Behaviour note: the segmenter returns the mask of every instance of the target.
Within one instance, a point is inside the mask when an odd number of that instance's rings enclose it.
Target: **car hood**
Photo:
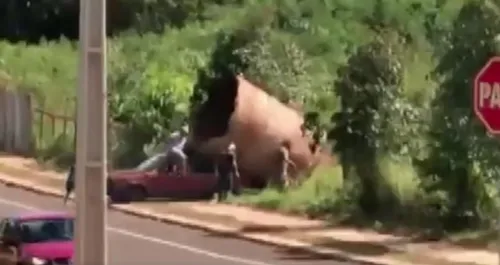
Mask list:
[[[49,242],[39,243],[23,244],[21,247],[21,254],[23,258],[35,257],[43,259],[67,258],[69,259],[73,257],[74,249],[74,245],[72,241],[66,241],[64,242]]]

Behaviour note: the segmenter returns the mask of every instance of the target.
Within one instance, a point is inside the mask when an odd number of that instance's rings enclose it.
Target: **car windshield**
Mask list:
[[[137,170],[144,171],[150,171],[156,169],[164,162],[165,158],[165,154],[158,154],[149,158],[136,167]]]
[[[73,240],[73,235],[74,223],[73,219],[67,218],[58,218],[56,219],[26,220],[19,223],[20,230],[20,234],[21,242],[26,243],[37,243],[59,241],[66,241]]]

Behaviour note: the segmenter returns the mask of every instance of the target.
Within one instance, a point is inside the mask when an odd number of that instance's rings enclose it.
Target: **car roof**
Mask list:
[[[15,215],[11,216],[12,219],[19,221],[38,220],[44,219],[73,218],[73,214],[63,211],[30,211],[26,212],[22,212]]]

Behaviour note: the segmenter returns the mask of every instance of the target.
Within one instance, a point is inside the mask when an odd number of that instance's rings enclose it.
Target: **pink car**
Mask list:
[[[74,218],[71,214],[63,212],[53,212],[43,211],[34,213],[27,213],[5,218],[0,221],[0,264],[5,265],[71,265],[74,251],[73,236]]]

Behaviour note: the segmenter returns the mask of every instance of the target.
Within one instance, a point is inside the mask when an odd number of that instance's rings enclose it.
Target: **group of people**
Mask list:
[[[218,180],[217,184],[216,201],[224,201],[231,192],[236,195],[240,193],[240,174],[237,161],[237,148],[234,142],[230,142],[225,149],[220,153],[215,155],[214,171]],[[188,174],[188,156],[185,151],[186,150],[187,136],[188,132],[187,127],[183,127],[180,132],[172,134],[165,148],[166,156],[167,170],[171,172],[178,172],[183,175]],[[291,185],[289,176],[290,168],[296,168],[295,164],[290,158],[290,141],[285,140],[281,143],[278,151],[279,157],[278,166],[279,171],[270,180],[270,184],[280,187]],[[69,170],[66,182],[66,194],[64,198],[65,205],[75,187],[75,167],[71,166]]]
[[[218,179],[217,186],[216,199],[219,201],[225,200],[230,193],[236,194],[240,194],[240,176],[237,163],[236,154],[236,146],[232,141],[224,151],[215,156],[214,171]],[[175,171],[183,174],[187,174],[189,166],[188,165],[188,156],[185,152],[186,148],[188,130],[186,126],[178,132],[171,135],[169,140],[167,143],[165,151],[167,155],[166,161],[167,163],[168,171],[172,172]]]

